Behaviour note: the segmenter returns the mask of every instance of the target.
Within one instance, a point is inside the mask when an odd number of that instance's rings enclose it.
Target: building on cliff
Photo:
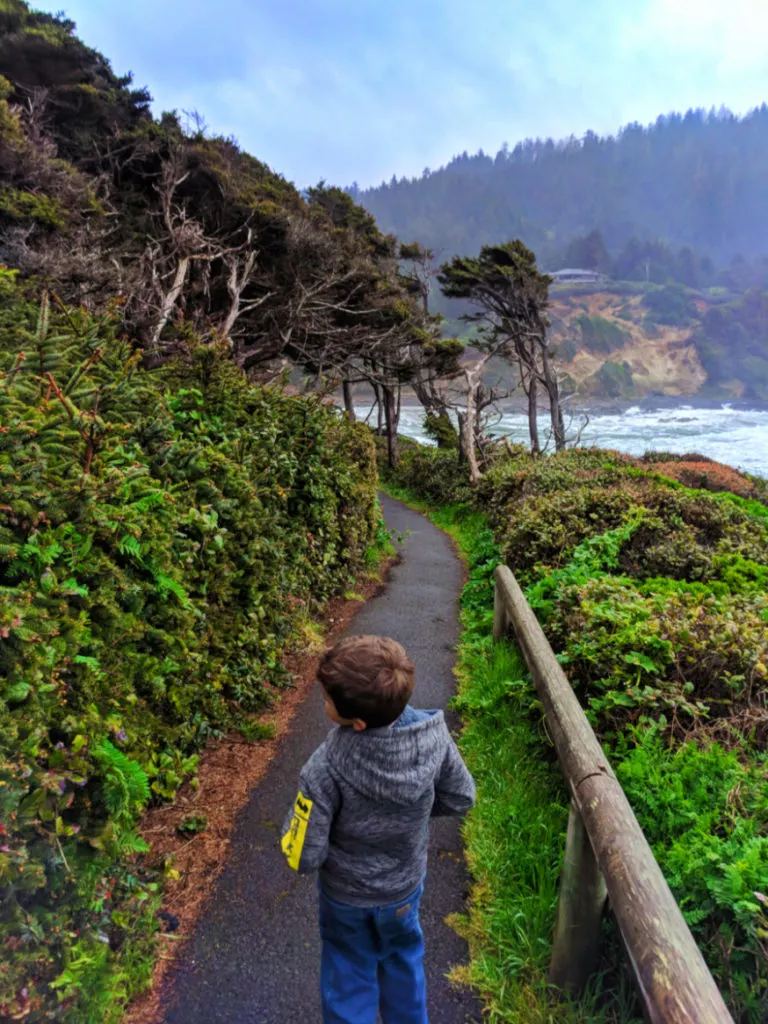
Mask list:
[[[571,268],[567,268],[551,272],[549,274],[555,284],[587,283],[590,284],[604,284],[608,279],[606,275],[596,271],[585,269]]]

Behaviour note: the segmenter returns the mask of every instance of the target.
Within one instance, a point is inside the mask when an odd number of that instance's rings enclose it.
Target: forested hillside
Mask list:
[[[71,21],[30,11],[21,0],[2,0],[0,7],[0,183],[0,260],[45,284],[62,300],[97,308],[112,296],[119,299],[121,325],[144,350],[144,365],[159,364],[184,351],[190,334],[226,343],[236,365],[265,379],[288,363],[318,377],[363,379],[385,390],[429,363],[437,346],[434,325],[413,300],[414,282],[399,272],[397,239],[380,233],[373,219],[340,189],[320,185],[303,194],[232,140],[209,134],[196,116],[169,112],[154,120],[149,111],[149,94],[113,72],[107,60],[77,39]]]
[[[602,275],[609,285],[552,289],[554,338],[568,386],[587,398],[631,398],[656,393],[765,400],[768,395],[768,332],[763,314],[768,287],[768,195],[762,181],[768,151],[768,107],[763,106],[741,119],[725,111],[660,117],[652,126],[629,125],[614,137],[525,141],[492,157],[482,153],[456,156],[447,166],[414,179],[395,179],[376,188],[349,191],[386,229],[430,247],[438,264],[454,254],[475,253],[488,243],[518,237],[535,251],[539,265],[551,273],[563,268],[584,268]],[[467,311],[463,305],[431,289],[431,307],[448,317],[448,332],[463,333],[456,319]],[[515,378],[504,372],[506,384]]]
[[[600,231],[611,254],[619,252],[632,238],[646,241],[663,240],[676,250],[685,246],[722,267],[738,256],[751,260],[768,254],[764,231],[768,222],[768,198],[763,175],[768,157],[768,108],[764,105],[741,119],[729,113],[696,110],[662,117],[648,127],[632,123],[610,138],[589,133],[582,139],[526,140],[510,149],[505,145],[494,157],[483,153],[458,155],[442,169],[424,172],[420,179],[394,179],[376,188],[351,192],[376,218],[382,228],[434,248],[444,258],[454,253],[476,253],[482,244],[519,237],[535,250],[546,270],[563,265],[569,242],[594,230]]]

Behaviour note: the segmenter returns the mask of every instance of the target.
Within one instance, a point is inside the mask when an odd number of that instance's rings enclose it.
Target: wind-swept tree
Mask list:
[[[466,396],[465,442],[472,480],[476,480],[480,474],[476,459],[474,441],[476,426],[478,392],[485,366],[492,357],[499,356],[517,364],[521,383],[528,397],[529,430],[532,450],[536,455],[540,450],[537,416],[538,386],[543,387],[549,399],[553,435],[558,451],[566,447],[565,431],[557,379],[550,357],[547,315],[549,277],[538,270],[535,255],[519,239],[500,245],[484,246],[477,257],[456,257],[443,265],[438,276],[444,296],[468,300],[476,310],[462,317],[466,322],[480,324],[484,328],[475,344],[482,356],[473,366],[465,368]]]

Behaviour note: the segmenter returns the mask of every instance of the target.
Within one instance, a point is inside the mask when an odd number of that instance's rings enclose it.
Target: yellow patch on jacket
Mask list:
[[[312,801],[299,792],[296,799],[290,824],[288,830],[283,837],[281,843],[281,848],[287,859],[288,865],[294,870],[298,871],[309,820],[313,805]]]

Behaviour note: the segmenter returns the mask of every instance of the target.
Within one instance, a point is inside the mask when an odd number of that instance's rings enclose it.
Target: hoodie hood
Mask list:
[[[445,757],[450,738],[442,711],[423,711],[407,707],[400,718],[390,727],[356,732],[348,727],[337,727],[327,738],[327,754],[330,771],[347,785],[370,799],[403,806],[415,803],[432,787]]]

